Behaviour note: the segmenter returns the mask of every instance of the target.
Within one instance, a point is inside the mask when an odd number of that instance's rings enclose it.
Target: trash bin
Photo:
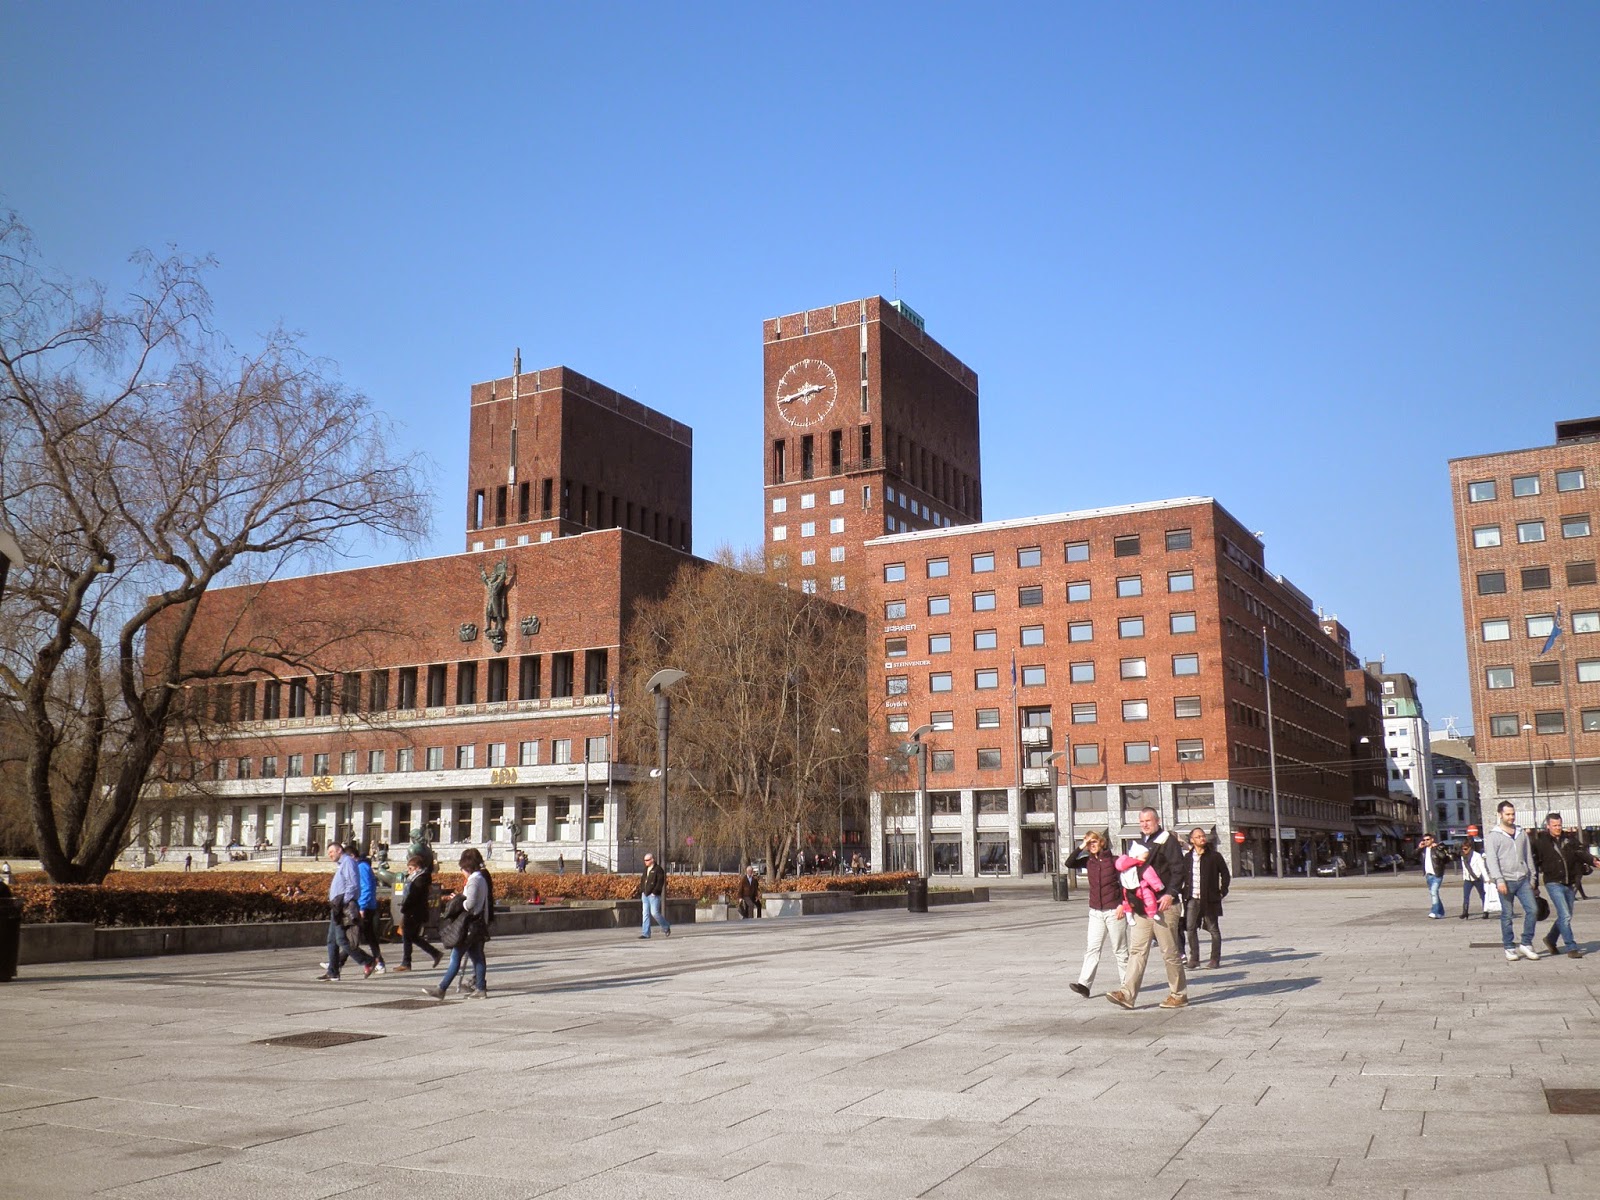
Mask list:
[[[924,878],[918,878],[907,881],[907,897],[908,911],[915,913],[926,913],[928,909],[928,881]]]
[[[22,903],[11,897],[10,890],[0,883],[0,982],[12,980],[16,977],[19,955]]]
[[[1052,897],[1054,901],[1062,902],[1069,900],[1069,877],[1064,873],[1056,873],[1051,875]]]

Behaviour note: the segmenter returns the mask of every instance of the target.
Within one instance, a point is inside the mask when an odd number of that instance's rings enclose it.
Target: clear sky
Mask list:
[[[1471,724],[1445,462],[1451,456],[1548,443],[1557,419],[1600,414],[1600,6],[1568,4],[512,5],[93,4],[0,2],[0,198],[35,228],[45,256],[65,269],[123,283],[131,249],[169,245],[214,257],[218,323],[240,340],[283,322],[403,423],[403,436],[437,463],[437,535],[427,553],[462,549],[468,384],[508,373],[518,345],[526,368],[567,364],[694,427],[696,550],[760,542],[761,319],[895,289],[981,378],[986,516],[999,518],[1192,494],[1213,495],[1267,541],[1267,561],[1353,629],[1357,652],[1417,675],[1430,720]]]

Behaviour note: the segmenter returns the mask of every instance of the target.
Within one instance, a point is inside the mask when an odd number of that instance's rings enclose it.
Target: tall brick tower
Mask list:
[[[770,571],[805,591],[825,594],[858,607],[862,604],[863,543],[882,534],[968,524],[982,519],[978,386],[977,374],[927,334],[920,316],[903,303],[872,297],[764,321],[765,547]]]

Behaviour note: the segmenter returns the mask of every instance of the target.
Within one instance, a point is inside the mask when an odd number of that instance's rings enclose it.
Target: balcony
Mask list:
[[[1023,769],[1023,787],[1048,787],[1051,783],[1051,769],[1047,767],[1029,767]]]
[[[1050,747],[1052,739],[1052,729],[1048,726],[1031,726],[1021,729],[1021,738],[1023,747]]]

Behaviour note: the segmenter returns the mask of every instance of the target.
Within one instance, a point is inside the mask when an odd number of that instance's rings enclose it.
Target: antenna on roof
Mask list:
[[[894,299],[898,301],[899,297],[898,288],[898,270],[896,266],[893,270],[893,283]]]
[[[520,382],[521,370],[520,347],[516,347],[514,356],[513,379],[513,406],[509,445],[508,486],[514,486],[516,482],[517,440],[517,423],[520,395]]]

